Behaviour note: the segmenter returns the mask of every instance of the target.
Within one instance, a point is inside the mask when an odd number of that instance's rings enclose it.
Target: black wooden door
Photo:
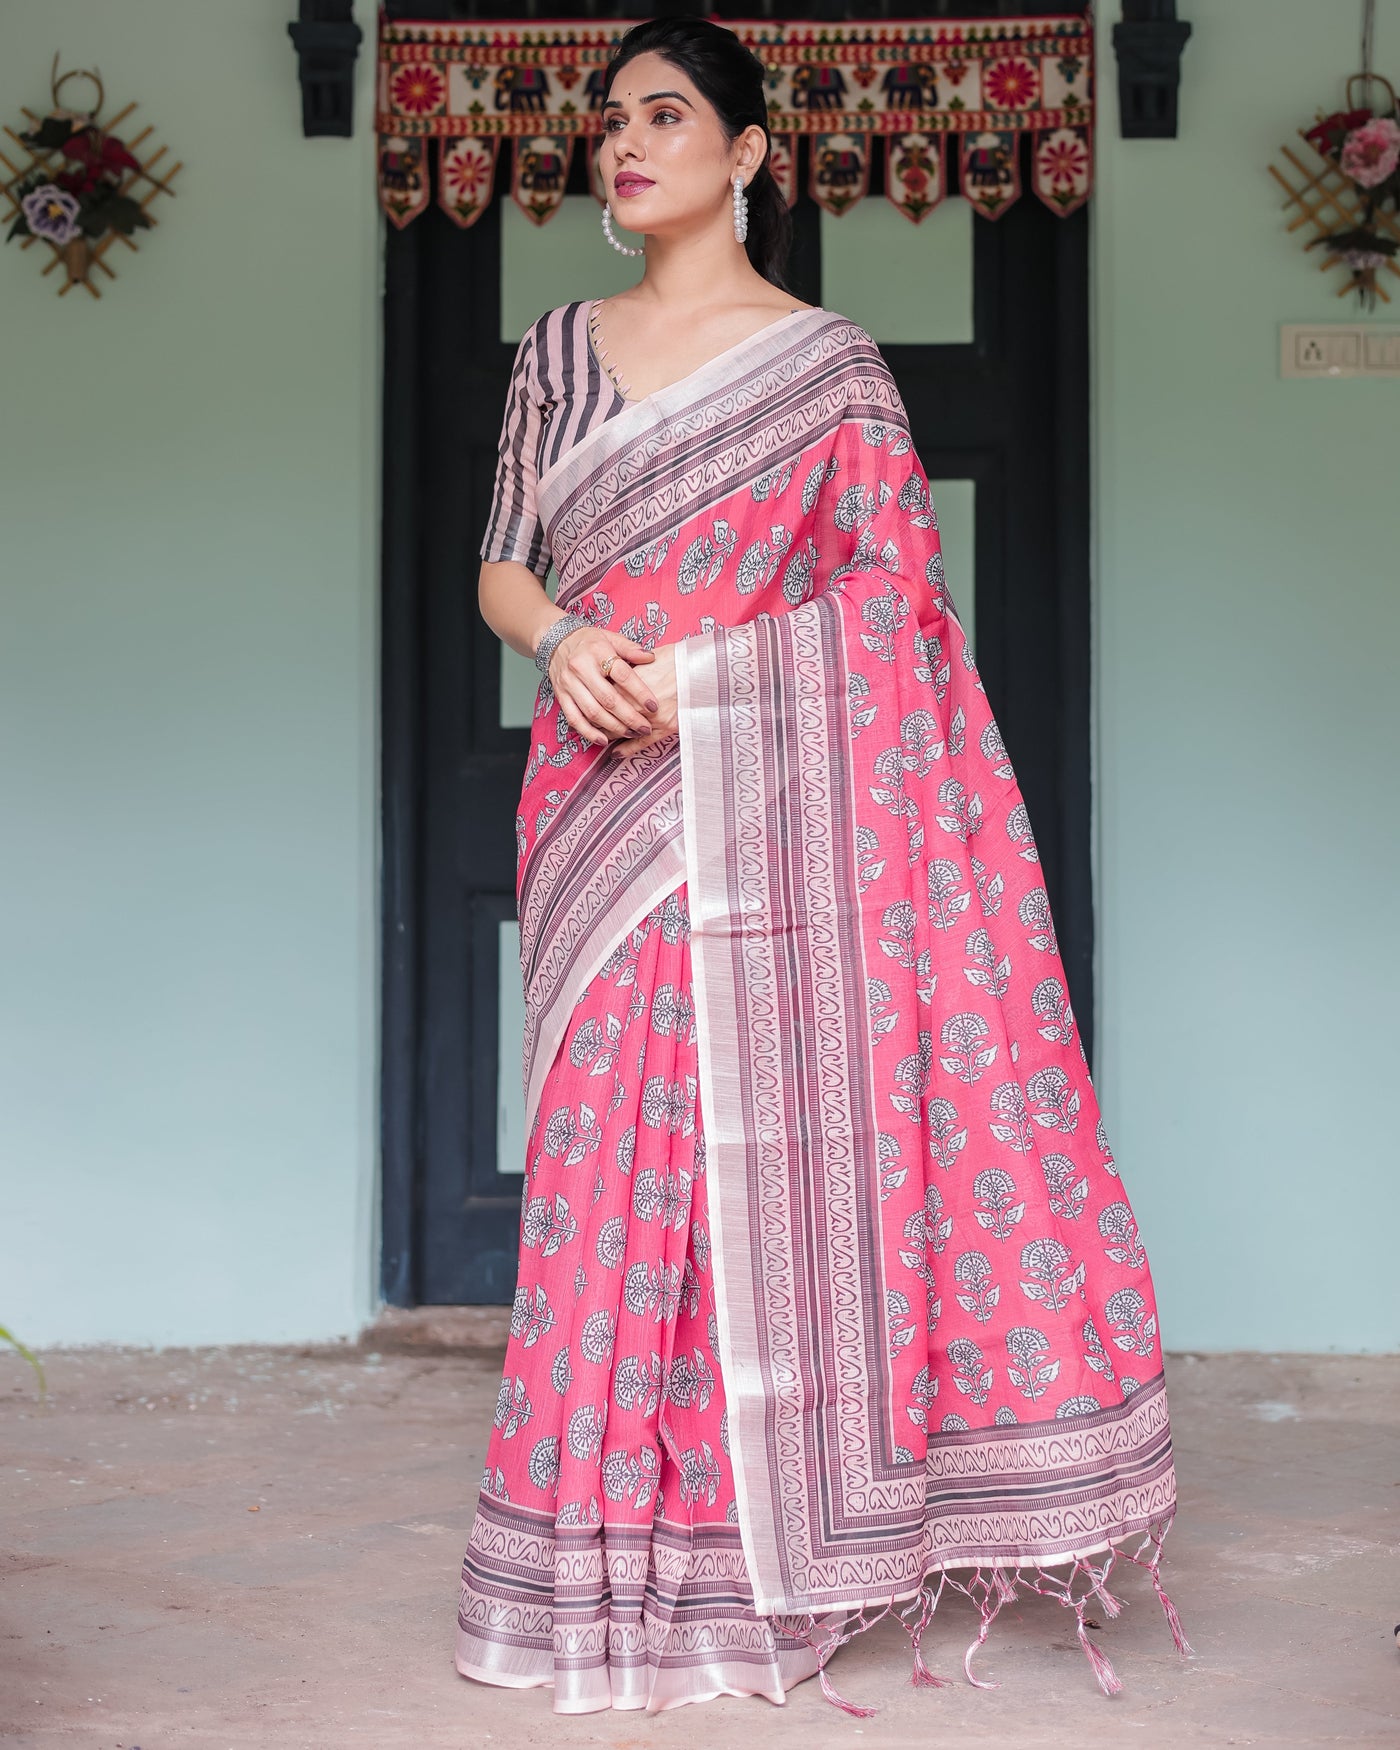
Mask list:
[[[498,975],[518,982],[518,965],[498,966],[501,921],[514,918],[514,818],[529,732],[500,726],[500,645],[477,614],[475,586],[514,343],[500,341],[501,202],[508,198],[506,152],[501,153],[496,201],[472,229],[460,230],[434,208],[386,240],[382,665],[383,891],[383,1293],[391,1304],[505,1304],[514,1290],[519,1209],[519,1162],[497,1163]],[[1085,1047],[1092,1043],[1089,740],[1087,212],[1059,219],[1034,198],[1028,190],[998,221],[974,220],[974,339],[967,345],[881,345],[909,411],[917,450],[929,477],[976,481],[976,644],[978,663],[1031,812]],[[820,214],[804,192],[794,213],[793,291],[805,302],[822,303]],[[920,7],[919,16],[1006,16],[1053,11],[1048,5],[962,4]],[[731,16],[909,16],[913,9],[736,8]],[[449,5],[403,0],[394,16],[473,16]],[[581,16],[650,16],[590,6]],[[578,160],[567,192],[588,193]],[[514,16],[514,7],[481,8],[480,17]],[[876,153],[869,199],[882,198]],[[545,16],[569,17],[571,7],[552,4]],[[580,295],[561,284],[557,302]]]

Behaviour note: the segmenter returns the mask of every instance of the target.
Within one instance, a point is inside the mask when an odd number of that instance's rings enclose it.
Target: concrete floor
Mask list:
[[[1098,1691],[1061,1608],[1044,1599],[1003,1609],[978,1667],[1002,1687],[982,1692],[963,1683],[958,1664],[976,1621],[959,1597],[924,1638],[932,1668],[958,1678],[950,1689],[911,1689],[906,1637],[886,1623],[837,1654],[831,1673],[847,1697],[882,1704],[875,1718],[853,1719],[832,1708],[810,1681],[780,1709],[761,1699],[726,1699],[662,1714],[552,1715],[548,1691],[503,1692],[459,1679],[450,1662],[457,1580],[498,1383],[501,1320],[489,1313],[398,1322],[335,1350],[74,1351],[49,1355],[50,1407],[41,1410],[22,1362],[0,1358],[0,1434],[7,1485],[0,1508],[0,1742],[21,1747],[322,1747],[729,1746],[758,1730],[771,1747],[979,1744],[999,1746],[1400,1745],[1400,1659],[1391,1630],[1400,1617],[1400,1358],[1172,1357],[1168,1376],[1183,1500],[1163,1572],[1198,1654],[1178,1660],[1144,1573],[1128,1570],[1125,1613],[1099,1636],[1125,1685],[1111,1701]]]

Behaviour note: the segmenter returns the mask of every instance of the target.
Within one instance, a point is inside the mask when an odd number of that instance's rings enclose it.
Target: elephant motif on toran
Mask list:
[[[936,69],[930,65],[918,63],[907,63],[888,68],[881,81],[881,88],[885,95],[888,108],[899,110],[919,110],[936,108],[938,101],[938,93]]]
[[[516,111],[544,112],[547,106],[549,91],[549,73],[543,68],[508,66],[496,70],[495,108]]]
[[[846,79],[839,67],[828,65],[801,65],[793,70],[790,82],[793,108],[804,107],[810,111],[840,109],[845,106],[846,92]]]

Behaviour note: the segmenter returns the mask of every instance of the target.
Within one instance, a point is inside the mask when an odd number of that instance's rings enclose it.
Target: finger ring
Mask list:
[[[601,675],[606,679],[609,677],[611,668],[615,659],[615,653],[608,656],[601,664]]]

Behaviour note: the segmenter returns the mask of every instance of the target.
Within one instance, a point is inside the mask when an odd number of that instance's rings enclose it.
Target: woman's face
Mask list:
[[[631,59],[615,77],[602,111],[604,134],[599,161],[605,190],[617,221],[629,229],[651,233],[681,232],[713,221],[732,198],[732,175],[741,173],[746,186],[762,162],[766,144],[761,127],[749,126],[731,143],[726,140],[717,113],[684,73],[652,51]]]

